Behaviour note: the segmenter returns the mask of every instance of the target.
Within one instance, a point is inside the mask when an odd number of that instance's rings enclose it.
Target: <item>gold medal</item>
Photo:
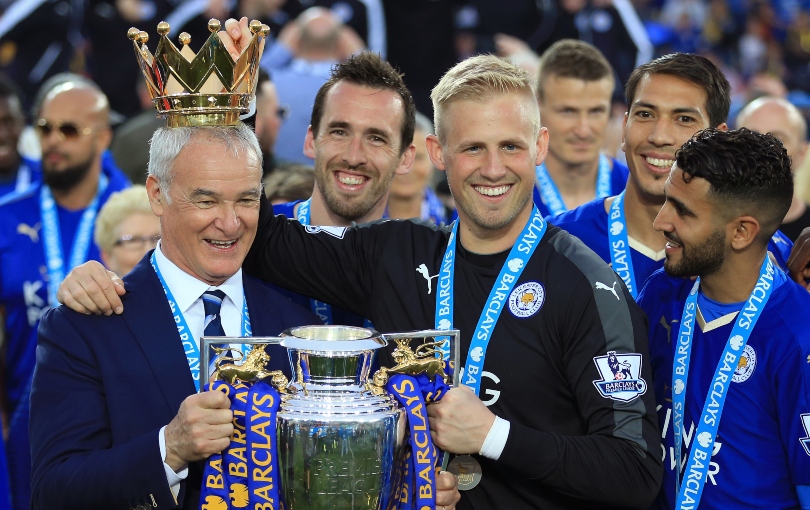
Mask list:
[[[454,458],[449,464],[447,470],[458,477],[458,490],[468,490],[472,489],[478,485],[482,477],[482,469],[480,464],[476,459],[469,455],[462,455]]]

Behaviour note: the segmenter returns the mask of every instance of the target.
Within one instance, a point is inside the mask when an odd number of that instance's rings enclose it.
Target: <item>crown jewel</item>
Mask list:
[[[252,37],[235,62],[219,37],[220,21],[213,19],[207,24],[211,35],[196,55],[189,47],[191,36],[184,32],[178,37],[183,49],[178,50],[168,37],[170,26],[165,22],[158,23],[157,30],[160,37],[154,56],[146,46],[149,37],[147,33],[136,28],[130,28],[127,35],[133,42],[137,59],[143,73],[147,87],[159,114],[167,119],[168,127],[237,124],[240,115],[249,112],[251,102],[255,95],[259,65],[265,39],[271,29],[255,20],[249,24]]]

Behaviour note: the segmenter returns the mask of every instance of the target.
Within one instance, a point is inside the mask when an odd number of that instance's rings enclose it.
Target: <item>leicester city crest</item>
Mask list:
[[[594,361],[602,379],[592,382],[603,397],[624,402],[628,402],[645,393],[647,388],[646,382],[640,378],[640,374],[642,363],[641,355],[636,353],[622,354],[617,354],[613,351],[608,351],[606,356],[595,357]]]

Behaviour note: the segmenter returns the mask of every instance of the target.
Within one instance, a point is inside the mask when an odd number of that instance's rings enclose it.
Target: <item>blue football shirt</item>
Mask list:
[[[43,184],[39,183],[24,193],[10,195],[0,202],[0,301],[5,307],[5,320],[7,351],[6,389],[12,410],[27,389],[35,364],[36,331],[40,318],[49,307],[47,281],[48,275],[42,236],[42,223],[40,207],[40,189]],[[76,231],[83,211],[69,211],[57,206],[63,254],[66,260],[71,252]],[[129,186],[128,181],[111,176],[105,171],[109,180],[107,188],[99,200],[99,210],[111,194]],[[87,260],[100,260],[99,248],[91,241]]]
[[[621,163],[614,158],[609,158],[612,163],[612,167],[610,177],[611,188],[610,195],[613,196],[620,194],[625,189],[629,174],[629,170],[627,166]],[[549,216],[551,212],[548,207],[543,201],[537,185],[534,185],[533,196],[534,202],[537,206],[541,214],[545,217]]]
[[[810,307],[810,294],[780,271],[775,272],[779,282],[753,330],[732,378],[709,468],[699,509],[777,509],[798,508],[810,482],[810,323],[807,318]],[[678,343],[677,338],[685,300],[693,285],[692,280],[670,277],[662,270],[653,274],[638,297],[639,304],[648,315],[651,359],[659,422],[662,431],[662,454],[665,472],[662,490],[654,508],[669,509],[674,507],[675,472],[672,401],[672,369]],[[699,301],[685,401],[683,461],[685,466],[706,397],[722,352],[733,327],[736,312],[706,322]]]
[[[608,214],[605,208],[605,199],[596,199],[573,210],[565,212],[555,217],[546,217],[547,221],[567,231],[579,239],[610,265],[611,259],[608,231]],[[656,252],[631,238],[628,252],[632,259],[633,266],[637,288],[641,288],[648,277],[657,270],[663,268],[665,257],[665,251]],[[787,269],[787,263],[793,244],[785,235],[778,231],[771,237],[768,247],[769,252],[773,255],[778,266],[783,269]]]

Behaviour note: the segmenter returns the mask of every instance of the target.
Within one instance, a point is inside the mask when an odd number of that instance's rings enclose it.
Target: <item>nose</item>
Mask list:
[[[486,158],[480,171],[481,175],[493,180],[497,180],[503,176],[506,172],[506,167],[503,162],[501,154],[496,151],[487,151]]]
[[[227,236],[235,236],[240,228],[241,223],[235,203],[231,202],[225,202],[220,207],[220,211],[215,223],[215,226]]]
[[[656,119],[650,132],[648,138],[649,142],[658,147],[674,145],[675,141],[672,131],[671,123],[664,119]]]
[[[574,134],[580,138],[585,139],[590,137],[592,133],[591,124],[590,126],[589,120],[586,114],[584,114],[579,117],[575,126],[574,127]]]
[[[653,227],[656,231],[665,232],[670,232],[674,230],[674,228],[671,222],[672,206],[666,201],[659,211],[653,223]]]
[[[343,159],[350,168],[355,168],[365,164],[367,161],[367,157],[364,145],[364,141],[362,136],[352,136],[343,155]]]

